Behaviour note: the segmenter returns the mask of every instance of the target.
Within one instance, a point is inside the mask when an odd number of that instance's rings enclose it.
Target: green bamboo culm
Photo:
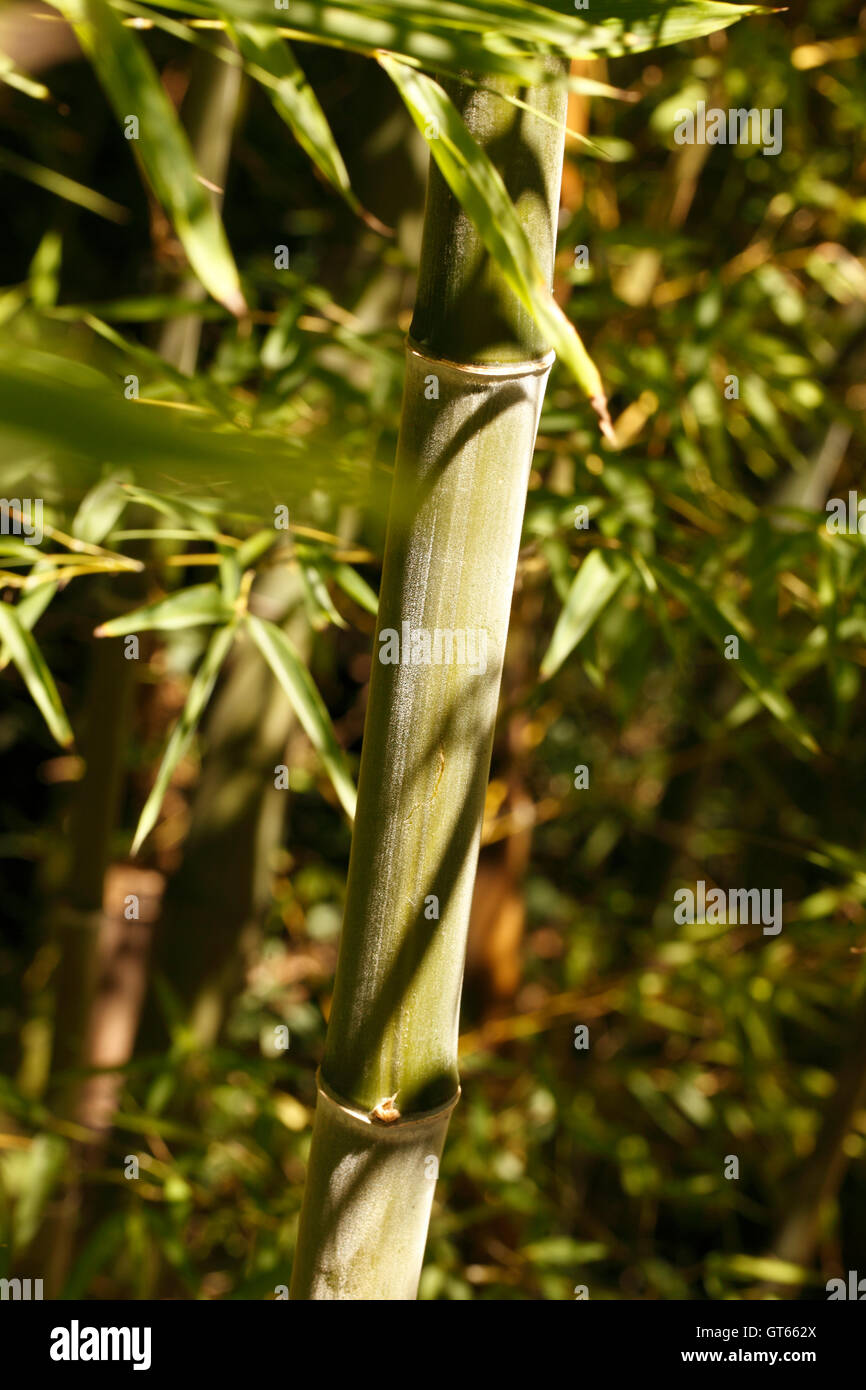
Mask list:
[[[552,355],[533,321],[493,266],[475,229],[431,162],[416,309],[408,346],[403,410],[386,546],[341,946],[319,1091],[291,1289],[292,1299],[396,1300],[416,1298],[438,1166],[452,1109],[458,1099],[457,1032],[466,936],[529,469]],[[531,112],[469,82],[449,89],[464,122],[501,174],[549,280],[552,276],[564,140],[566,93],[558,61],[545,85],[516,93]]]

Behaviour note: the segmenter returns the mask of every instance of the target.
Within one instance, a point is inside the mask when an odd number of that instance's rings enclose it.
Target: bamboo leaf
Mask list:
[[[86,493],[79,506],[72,523],[72,535],[77,539],[90,544],[101,544],[105,538],[115,527],[126,506],[129,499],[120,484],[129,480],[127,474],[116,474],[99,482]]]
[[[152,508],[161,514],[170,517],[178,516],[187,523],[188,529],[202,539],[217,538],[217,528],[213,518],[216,508],[214,503],[197,503],[193,500],[182,497],[167,497],[150,489],[144,488],[134,484],[123,484],[124,491],[129,499],[136,501]]]
[[[379,61],[396,85],[416,125],[423,134],[431,125],[439,134],[428,142],[432,155],[448,185],[474,223],[484,243],[513,290],[568,367],[605,422],[606,406],[602,381],[577,332],[555,302],[500,175],[485,152],[475,142],[444,89],[432,79],[387,56],[379,54]]]
[[[279,538],[279,533],[272,527],[259,529],[240,545],[237,551],[236,558],[237,563],[242,571],[255,565],[258,560],[271,549]]]
[[[734,671],[774,717],[781,722],[804,748],[813,753],[820,751],[815,740],[798,715],[790,700],[749,641],[739,632],[732,633],[732,623],[694,581],[677,568],[653,557],[647,564],[664,587],[685,606],[699,627],[721,652],[729,635],[738,636],[739,658],[731,662]]]
[[[708,1257],[707,1265],[713,1272],[795,1286],[803,1286],[815,1280],[809,1270],[795,1263],[772,1256],[757,1257],[746,1255],[728,1255],[720,1253],[714,1253]]]
[[[303,585],[305,598],[311,624],[315,630],[322,631],[330,624],[344,629],[348,626],[334,605],[323,576],[317,565],[302,560],[300,567],[300,575]],[[302,554],[301,547],[296,547],[296,553]]]
[[[232,644],[237,624],[233,621],[214,634],[191,685],[183,711],[168,740],[156,779],[141,814],[131,848],[131,854],[135,856],[155,824],[166,792],[175,769],[188,747],[209,700],[220,669]]]
[[[29,286],[31,299],[35,307],[41,311],[50,310],[56,303],[59,291],[62,256],[62,237],[56,229],[50,229],[43,235],[29,268]]]
[[[4,53],[0,51],[0,82],[12,87],[37,100],[48,101],[52,100],[52,95],[49,89],[26,74]]]
[[[31,695],[53,736],[62,747],[70,747],[73,743],[73,735],[53,678],[35,641],[28,629],[19,620],[15,610],[10,604],[0,602],[0,636],[5,650],[23,678]]]
[[[49,577],[45,582],[23,594],[15,606],[14,611],[17,622],[28,632],[32,631],[37,622],[56,594],[59,586],[55,579]],[[48,570],[51,575],[56,574],[56,570],[49,559],[37,561],[31,571],[31,577],[38,572]],[[4,641],[0,641],[0,671],[4,670],[11,657],[8,646]]]
[[[355,814],[356,790],[343,751],[338,745],[329,715],[319,692],[299,654],[287,635],[273,623],[248,615],[245,620],[250,635],[289,699],[303,728],[321,757],[341,804],[351,820]]]
[[[219,588],[214,584],[202,584],[187,588],[100,625],[94,632],[97,637],[113,637],[150,630],[169,631],[208,624],[229,622],[234,609],[225,600]]]
[[[590,16],[575,15],[573,0],[547,0],[544,4],[523,0],[366,0],[292,0],[289,15],[264,0],[222,0],[209,8],[251,23],[286,24],[302,39],[371,54],[387,51],[432,70],[457,74],[464,71],[508,74],[528,80],[538,76],[542,59],[553,53],[573,57],[635,53],[700,36],[734,23],[747,14],[768,12],[761,7],[723,4],[710,0],[617,0],[616,5],[594,0]],[[168,0],[164,8],[189,11],[183,0]]]
[[[252,66],[247,69],[264,87],[277,113],[292,131],[299,143],[325,178],[356,212],[361,212],[360,203],[352,191],[348,173],[324,112],[291,48],[274,29],[268,26],[239,23],[229,28],[242,55]]]
[[[353,567],[345,563],[336,563],[333,568],[333,577],[338,586],[363,609],[375,616],[378,611],[378,597],[374,590]]]
[[[17,176],[65,200],[116,223],[124,223],[130,218],[127,209],[89,188],[66,176],[38,164],[8,150],[0,150],[0,167]]]
[[[590,552],[582,563],[573,581],[540,668],[541,679],[546,679],[554,674],[589,631],[620,586],[629,572],[629,566],[624,557],[599,549]]]
[[[349,479],[355,465],[336,460],[333,448],[319,450],[307,439],[302,452],[300,441],[281,433],[232,427],[202,411],[177,410],[169,404],[125,401],[113,385],[97,372],[58,354],[31,350],[16,343],[0,345],[0,449],[11,449],[25,439],[48,447],[67,460],[71,456],[102,465],[105,461],[122,460],[141,480],[164,482],[167,471],[182,466],[185,482],[222,483],[226,477],[243,482],[245,500],[270,501],[272,492],[292,503],[307,495],[325,479]]]
[[[94,68],[119,121],[138,118],[137,137],[129,141],[156,196],[173,223],[195,273],[206,289],[238,317],[247,311],[237,271],[220,218],[207,191],[199,181],[190,144],[147,51],[138,35],[124,25],[105,0],[53,0],[54,5],[69,21]]]

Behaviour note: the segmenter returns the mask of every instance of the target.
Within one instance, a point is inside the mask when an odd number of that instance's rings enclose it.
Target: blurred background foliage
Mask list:
[[[4,186],[0,361],[2,495],[45,499],[43,544],[3,535],[0,1031],[0,1270],[44,1277],[52,1294],[109,1298],[267,1298],[288,1281],[339,932],[389,482],[420,239],[427,152],[385,71],[351,44],[296,44],[310,88],[263,28],[233,34],[248,67],[242,74],[208,4],[160,11],[124,2],[96,12],[150,55],[167,108],[178,109],[207,189],[189,192],[175,145],[159,203],[142,178],[122,125],[58,11],[23,3],[0,9],[0,170]],[[574,62],[555,292],[604,376],[617,442],[603,441],[581,392],[560,366],[551,378],[530,486],[471,930],[461,1041],[464,1088],[443,1159],[421,1292],[423,1298],[604,1298],[823,1297],[826,1279],[862,1264],[866,1247],[866,873],[864,537],[826,534],[825,503],[860,484],[866,399],[866,10],[834,0],[795,0],[786,10],[658,51]],[[785,929],[775,938],[743,924],[674,924],[673,892],[702,878],[714,886],[782,888]],[[783,151],[673,143],[675,113],[696,102],[782,109]],[[121,74],[158,120],[166,116],[132,56]],[[126,659],[124,634],[139,635],[138,660]],[[201,254],[211,298],[189,268]],[[740,636],[740,660],[724,659],[730,633]]]

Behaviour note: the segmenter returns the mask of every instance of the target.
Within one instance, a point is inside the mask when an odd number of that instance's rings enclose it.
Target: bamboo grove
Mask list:
[[[856,122],[852,48],[759,7],[690,0],[588,6],[516,0],[161,3],[55,0],[52,54],[1,12],[0,172],[39,202],[12,220],[13,262],[0,299],[2,682],[14,769],[37,789],[3,806],[11,942],[0,963],[5,1078],[0,1085],[1,1273],[45,1278],[51,1296],[349,1299],[564,1297],[795,1297],[849,1266],[862,1231],[864,1127],[863,882],[858,783],[863,551],[857,522],[828,527],[825,503],[857,487],[866,291],[849,135]],[[785,109],[778,152],[675,140],[676,112],[695,103]],[[683,883],[725,886],[781,883],[779,931],[672,909]],[[18,107],[34,111],[32,134],[4,145]],[[830,105],[817,130],[800,116],[816,92]],[[741,1154],[740,1196],[723,1165]]]

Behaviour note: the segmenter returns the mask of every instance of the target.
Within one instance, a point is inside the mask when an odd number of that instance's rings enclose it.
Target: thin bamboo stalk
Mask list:
[[[529,468],[552,353],[488,259],[478,235],[436,170],[431,167],[417,304],[408,351],[404,401],[385,556],[343,930],[292,1283],[292,1299],[412,1299],[416,1295],[438,1166],[451,1111],[458,1098],[457,1031],[466,935]],[[553,116],[556,125],[467,84],[451,93],[469,128],[498,166],[548,276],[552,270],[564,136],[565,93],[561,83],[519,93],[526,102]],[[463,654],[455,636],[448,661],[444,634],[462,634]]]

